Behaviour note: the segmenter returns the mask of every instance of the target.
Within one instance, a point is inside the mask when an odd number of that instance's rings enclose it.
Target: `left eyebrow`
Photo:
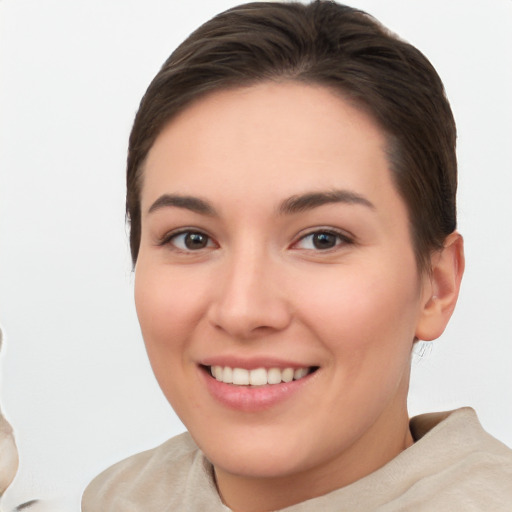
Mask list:
[[[312,192],[299,195],[295,195],[283,201],[278,208],[279,213],[286,215],[298,213],[332,203],[341,203],[362,205],[371,209],[375,210],[374,204],[364,197],[354,192],[347,190],[334,190],[323,192]]]
[[[210,216],[218,216],[218,214],[211,204],[207,201],[198,197],[173,194],[164,194],[157,199],[150,207],[148,210],[148,214],[163,208],[173,207],[185,209],[192,211],[199,214]]]

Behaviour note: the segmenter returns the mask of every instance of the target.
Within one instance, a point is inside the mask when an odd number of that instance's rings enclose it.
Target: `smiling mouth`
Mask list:
[[[242,368],[234,368],[226,366],[219,366],[206,366],[205,368],[217,381],[238,386],[257,386],[274,385],[299,380],[316,371],[319,367],[283,368],[258,368],[249,370]]]

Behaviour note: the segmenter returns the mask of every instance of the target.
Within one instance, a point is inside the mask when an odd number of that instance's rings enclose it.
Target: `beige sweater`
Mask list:
[[[512,512],[512,451],[483,430],[473,409],[465,408],[449,413],[424,414],[411,420],[411,430],[416,443],[382,468],[350,485],[327,494],[282,510],[288,512],[396,512],[400,511],[429,512]],[[229,508],[222,504],[215,486],[212,467],[186,432],[170,440],[155,449],[131,457],[111,467],[96,478],[85,491],[82,502],[82,512],[229,512]]]

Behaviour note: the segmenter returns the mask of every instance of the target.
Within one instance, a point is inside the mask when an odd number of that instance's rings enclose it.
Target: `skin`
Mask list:
[[[284,81],[213,93],[188,107],[165,127],[147,156],[141,197],[142,231],[140,251],[136,266],[135,297],[140,324],[153,370],[166,397],[215,468],[216,481],[223,501],[234,510],[248,512],[279,509],[349,484],[384,465],[412,443],[406,404],[410,370],[410,356],[414,338],[433,339],[442,333],[455,304],[463,268],[462,241],[456,232],[447,239],[446,248],[433,256],[431,274],[419,274],[413,252],[406,206],[393,185],[385,153],[386,139],[371,118],[325,88]],[[208,393],[202,362],[217,357],[290,361],[299,366],[319,367],[295,393],[277,404],[256,412],[227,407]],[[345,193],[335,200],[331,195],[301,209],[290,207],[290,198],[315,193],[330,193],[335,190]],[[205,247],[189,249],[181,230],[204,233]],[[333,233],[329,248],[316,248],[312,233]],[[192,202],[160,199],[165,195],[199,198],[202,206]]]

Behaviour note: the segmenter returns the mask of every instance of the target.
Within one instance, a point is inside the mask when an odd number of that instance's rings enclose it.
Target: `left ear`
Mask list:
[[[432,255],[431,260],[431,274],[425,277],[425,297],[423,301],[423,308],[421,312],[416,331],[416,338],[427,341],[435,340],[443,333],[456,305],[459,292],[465,264],[463,242],[462,236],[457,232],[453,232],[445,240],[443,248]]]

